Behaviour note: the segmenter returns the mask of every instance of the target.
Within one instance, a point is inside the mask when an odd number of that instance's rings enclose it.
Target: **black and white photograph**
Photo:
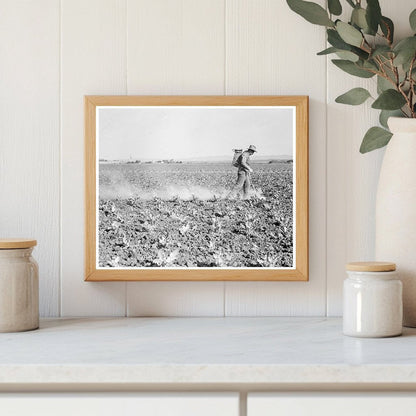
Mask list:
[[[295,201],[294,182],[296,157],[295,153],[296,107],[283,106],[98,106],[96,115],[97,155],[97,268],[273,268],[295,268],[295,248],[294,219]]]

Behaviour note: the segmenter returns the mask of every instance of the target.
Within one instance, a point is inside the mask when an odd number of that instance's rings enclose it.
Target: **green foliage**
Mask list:
[[[348,60],[353,62],[357,62],[359,61],[359,57],[355,54],[354,53],[349,51],[344,51],[340,50],[336,52],[337,56],[343,60]]]
[[[382,56],[386,58],[387,59],[389,59],[392,54],[391,49],[390,47],[383,45],[379,46],[376,46],[373,50],[371,56],[371,58],[374,58],[378,56]]]
[[[380,24],[380,29],[381,27],[382,32],[390,44],[394,43],[393,42],[394,36],[394,24],[391,19],[388,18],[384,16],[382,16]]]
[[[330,47],[326,49],[317,53],[317,55],[325,55],[337,52],[338,50],[338,49],[334,47]]]
[[[366,153],[382,147],[386,146],[392,137],[392,133],[380,127],[371,127],[366,133],[361,144],[360,149],[360,153]]]
[[[405,68],[409,66],[416,53],[416,38],[415,36],[409,37],[402,40],[394,47],[394,51],[396,55],[394,59],[395,65],[401,65],[405,67]]]
[[[380,110],[379,123],[385,128],[373,127],[369,129],[364,138],[360,150],[364,153],[386,145],[390,139],[391,134],[388,130],[387,117],[407,117],[416,118],[416,34],[394,42],[395,29],[393,21],[388,17],[383,15],[380,7],[379,0],[344,0],[353,9],[348,9],[349,17],[332,20],[332,16],[340,16],[342,12],[342,0],[327,0],[326,4],[328,12],[319,5],[310,1],[296,0],[286,0],[290,8],[310,22],[319,25],[326,26],[327,40],[331,46],[317,54],[322,55],[336,54],[339,59],[331,59],[332,63],[345,72],[353,76],[363,78],[377,77],[377,96],[372,104],[372,108]],[[354,88],[336,98],[335,102],[351,105],[359,105],[371,98],[370,94],[365,88]],[[411,29],[416,33],[416,9],[410,13],[409,20]]]
[[[363,37],[362,33],[351,25],[343,22],[342,21],[338,21],[336,25],[336,29],[339,35],[344,42],[350,45],[357,46],[355,47],[360,47],[363,42]]]
[[[349,91],[339,96],[334,100],[338,103],[339,103],[351,105],[359,105],[363,103],[371,96],[370,94],[366,89],[362,88],[354,88]]]
[[[342,12],[342,8],[341,4],[339,0],[328,0],[328,8],[330,13],[334,15],[339,16]]]
[[[409,21],[411,28],[415,33],[416,31],[416,9],[412,11],[409,17]]]
[[[367,6],[366,17],[369,28],[371,34],[376,34],[382,17],[380,6],[378,0],[367,0]]]
[[[361,29],[362,29],[364,33],[368,33],[369,29],[369,28],[366,17],[366,10],[360,7],[355,7],[351,15],[351,23]]]
[[[363,78],[370,78],[376,75],[372,72],[367,71],[369,70],[364,69],[357,64],[348,60],[337,60],[335,59],[331,61],[338,67],[351,75]]]
[[[329,44],[338,49],[349,50],[351,50],[351,46],[346,43],[340,36],[336,29],[327,29],[327,40]]]
[[[390,117],[401,117],[402,115],[401,111],[399,110],[382,110],[380,113],[379,117],[379,121],[381,125],[387,129],[388,129],[388,125],[387,122]]]
[[[334,23],[330,19],[326,10],[319,5],[315,3],[306,1],[298,0],[287,0],[287,3],[292,10],[298,14],[311,23],[324,26],[334,26]]]
[[[376,109],[387,110],[396,110],[400,109],[406,104],[406,100],[401,93],[396,90],[392,89],[388,89],[383,91],[371,106]]]
[[[353,62],[357,62],[359,60],[359,56],[352,52],[351,51],[338,49],[334,47],[330,47],[316,54],[319,55],[326,55],[334,53],[340,58],[344,60],[349,60]]]
[[[388,90],[388,89],[392,88],[392,83],[385,78],[380,76],[377,76],[377,90],[378,94],[380,94],[384,91]]]

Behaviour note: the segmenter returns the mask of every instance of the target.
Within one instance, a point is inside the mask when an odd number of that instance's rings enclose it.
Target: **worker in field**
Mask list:
[[[237,178],[236,183],[231,191],[228,196],[228,198],[234,198],[238,194],[241,189],[243,189],[243,195],[244,199],[248,199],[249,197],[250,190],[252,186],[251,181],[251,174],[253,170],[250,166],[249,161],[251,156],[257,151],[256,146],[250,145],[247,150],[243,151],[239,149],[234,149],[233,166],[238,167]]]

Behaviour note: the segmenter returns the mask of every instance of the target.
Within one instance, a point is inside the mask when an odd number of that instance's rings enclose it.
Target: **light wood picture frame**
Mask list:
[[[85,281],[308,281],[308,96],[85,96],[85,230]],[[244,151],[243,156],[236,154],[238,168],[231,165],[236,147]]]

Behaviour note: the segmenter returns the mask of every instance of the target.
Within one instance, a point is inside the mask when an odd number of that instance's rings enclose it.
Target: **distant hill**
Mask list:
[[[167,160],[163,160],[163,163],[201,163],[205,162],[210,163],[231,163],[232,159],[232,154],[228,155],[218,156],[206,156],[186,158],[176,158]],[[251,159],[251,163],[265,163],[282,161],[293,160],[293,156],[289,155],[269,155],[267,156],[261,155],[257,156],[253,156]],[[162,162],[157,160],[142,158],[144,159],[126,159],[116,160],[104,159],[100,159],[100,163],[143,163],[153,163]]]
[[[180,159],[184,162],[230,162],[232,159],[232,154],[228,155],[218,156],[205,156]],[[271,160],[292,160],[294,156],[288,155],[271,155],[263,156],[265,155],[253,156],[251,159],[252,162],[267,162]]]

